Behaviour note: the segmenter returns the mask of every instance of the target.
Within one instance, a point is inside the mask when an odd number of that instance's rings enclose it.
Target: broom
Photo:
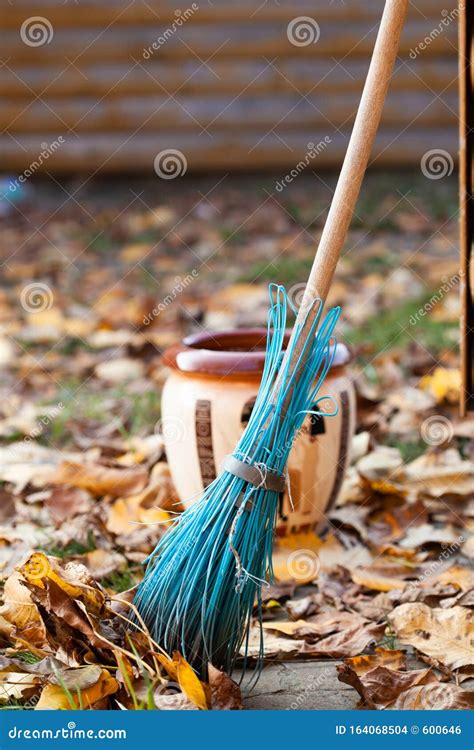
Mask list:
[[[335,349],[333,334],[340,310],[336,308],[324,314],[323,307],[351,219],[376,133],[397,52],[409,0],[386,0],[384,11],[371,63],[348,149],[303,298],[286,350],[284,345],[286,322],[289,303],[283,287],[271,284],[266,359],[257,398],[248,424],[233,454],[225,459],[220,475],[203,492],[201,498],[175,521],[150,556],[144,578],[137,591],[135,603],[154,639],[169,653],[179,651],[205,679],[208,663],[230,672],[241,649],[247,652],[252,612],[256,602],[260,628],[260,655],[263,659],[262,607],[261,589],[272,577],[273,535],[280,493],[285,490],[287,460],[292,445],[305,417],[317,403],[317,394],[331,365]]]

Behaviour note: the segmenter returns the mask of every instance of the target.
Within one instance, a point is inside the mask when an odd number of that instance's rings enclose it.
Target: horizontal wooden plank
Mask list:
[[[172,34],[152,55],[156,60],[173,61],[196,57],[211,67],[216,55],[223,59],[254,59],[259,56],[283,58],[318,58],[367,57],[372,51],[376,29],[364,22],[345,24],[342,34],[340,22],[321,24],[319,42],[298,48],[288,40],[285,24],[250,24],[183,26],[178,33]],[[2,55],[11,68],[28,63],[43,65],[55,62],[67,64],[69,60],[79,65],[90,62],[116,62],[133,59],[143,61],[143,56],[160,35],[160,27],[133,27],[119,30],[113,26],[107,29],[69,30],[58,29],[49,43],[34,47],[19,42],[19,31],[5,31],[2,42]],[[434,28],[430,18],[412,20],[407,26],[403,35],[400,54],[405,59]],[[444,55],[453,56],[456,39],[456,24],[452,23],[421,53],[427,57]]]
[[[59,134],[72,130],[77,133],[102,132],[134,132],[138,129],[142,132],[190,131],[196,133],[206,128],[213,134],[222,130],[234,130],[237,122],[239,131],[255,131],[281,130],[325,129],[327,134],[332,134],[335,128],[343,128],[357,108],[361,91],[335,97],[316,92],[304,98],[300,94],[285,95],[224,97],[220,96],[181,96],[177,98],[164,96],[126,97],[98,101],[92,98],[74,98],[67,100],[38,100],[31,103],[27,100],[1,103],[0,112],[0,130],[16,134],[42,132]],[[415,93],[391,92],[386,101],[382,124],[391,127],[407,128],[414,119],[418,127],[456,127],[457,92],[444,93],[442,99],[429,91],[420,91]]]
[[[117,1],[97,4],[90,3],[66,4],[62,0],[54,3],[49,2],[12,4],[2,21],[4,29],[18,29],[24,20],[40,13],[53,24],[54,28],[104,27],[111,23],[117,26],[160,24],[170,24],[192,6],[192,2],[179,0],[172,2],[152,0],[146,3],[125,4]],[[258,0],[254,2],[219,1],[209,5],[197,2],[198,9],[187,19],[186,23],[204,23],[208,24],[242,22],[251,19],[255,23],[278,21],[288,22],[297,16],[308,15],[320,21],[354,21],[367,20],[375,24],[381,16],[382,3],[371,0],[360,0],[356,3],[338,4],[328,2],[315,4],[313,0],[298,0],[268,4]],[[416,7],[411,8],[410,17],[423,15],[433,20],[439,19],[446,6],[445,0],[417,0]]]
[[[221,94],[238,95],[245,89],[247,93],[271,94],[299,92],[305,94],[313,90],[338,95],[361,90],[368,67],[368,60],[345,60],[342,67],[330,59],[298,60],[278,60],[274,65],[262,60],[242,60],[237,66],[233,61],[217,60],[212,62],[212,70],[193,58],[173,65],[150,60],[142,65],[131,63],[100,65],[84,65],[78,60],[77,67],[60,65],[15,66],[14,70],[6,66],[0,67],[0,96],[23,99],[40,95],[48,98],[85,96],[110,98],[128,95],[155,95],[163,91],[185,94]],[[421,56],[407,65],[399,65],[391,83],[391,91],[420,91],[426,87],[435,91],[457,90],[457,61],[454,53],[451,58],[431,59]]]
[[[154,174],[154,161],[157,154],[166,149],[179,149],[184,154],[189,172],[195,171],[264,169],[281,171],[281,179],[306,155],[309,142],[318,143],[326,137],[326,132],[304,131],[297,133],[271,133],[259,141],[259,135],[238,132],[216,134],[211,140],[206,136],[178,136],[173,132],[161,135],[141,134],[131,137],[126,134],[111,134],[107,136],[84,136],[80,138],[69,136],[59,148],[32,171],[63,172],[81,172],[87,174],[94,172],[140,172]],[[418,165],[422,156],[428,149],[439,148],[447,151],[456,159],[458,145],[456,132],[443,129],[430,131],[421,129],[405,131],[381,129],[370,165],[377,167]],[[35,136],[19,136],[14,140],[7,135],[0,136],[0,145],[4,170],[21,173],[37,161],[41,142],[48,142],[47,133]],[[309,162],[313,170],[339,167],[346,149],[349,133],[335,135],[331,143]]]

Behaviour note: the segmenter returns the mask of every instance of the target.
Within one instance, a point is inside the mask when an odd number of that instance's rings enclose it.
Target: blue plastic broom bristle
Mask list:
[[[205,677],[208,662],[231,672],[242,645],[245,652],[255,601],[261,624],[261,588],[273,578],[272,563],[273,537],[279,499],[279,492],[256,487],[224,470],[203,492],[201,498],[174,522],[149,558],[145,576],[137,592],[135,603],[154,639],[169,653],[177,650]],[[296,348],[300,335],[305,337],[299,361],[305,362],[296,384],[289,367],[291,357],[285,360],[285,370],[281,373],[288,307],[287,291],[281,286],[271,285],[266,358],[261,383],[251,417],[233,455],[245,463],[284,474],[293,441],[307,414],[317,402],[317,394],[331,365],[335,350],[333,333],[341,308],[333,308],[323,318],[323,305],[318,299],[313,303],[319,308],[309,331],[300,329],[290,342]],[[263,635],[260,627],[260,654],[263,658]],[[284,401],[291,390],[289,404]]]

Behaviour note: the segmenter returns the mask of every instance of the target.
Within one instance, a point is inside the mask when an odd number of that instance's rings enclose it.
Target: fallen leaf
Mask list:
[[[363,651],[370,645],[378,641],[381,637],[385,629],[385,624],[372,624],[361,626],[358,624],[353,627],[340,631],[320,640],[313,644],[304,643],[300,653],[315,656],[338,658],[353,656]]]
[[[449,369],[442,367],[436,367],[432,374],[424,376],[420,382],[420,387],[433,395],[438,403],[446,402],[455,404],[459,402],[461,382],[460,370]]]
[[[61,685],[49,684],[44,687],[39,700],[35,707],[36,710],[65,710],[92,709],[104,698],[117,692],[119,686],[117,682],[106,669],[101,669],[99,678],[96,683],[91,686],[82,689],[74,685],[74,680],[72,676],[69,681],[69,685]],[[80,674],[81,670],[73,670],[78,672],[77,679],[81,680]]]
[[[456,685],[437,682],[420,686],[413,686],[399,696],[395,702],[387,707],[392,710],[472,710],[474,709],[474,691],[470,691],[464,690]]]
[[[124,555],[118,552],[101,549],[96,549],[86,554],[83,559],[87,568],[95,579],[99,579],[104,578],[119,570],[122,570],[127,567],[127,561]]]
[[[0,609],[0,631],[4,634],[27,644],[31,647],[42,649],[48,646],[46,629],[37,607],[33,601],[27,587],[22,583],[22,579],[18,572],[13,572],[8,578],[5,583],[3,595],[3,605]]]
[[[364,655],[360,655],[348,658],[344,660],[344,664],[359,676],[363,675],[377,667],[382,666],[394,670],[402,670],[406,669],[406,656],[405,652],[398,650],[393,650],[380,648],[376,648],[374,654]]]
[[[227,675],[223,672],[217,669],[212,664],[208,664],[208,677],[211,690],[211,706],[212,710],[242,710],[242,703],[240,687]]]
[[[402,693],[414,686],[425,685],[430,682],[438,681],[431,668],[407,672],[394,669],[384,666],[377,666],[362,674],[358,673],[352,669],[350,664],[346,661],[337,667],[338,679],[356,689],[362,699],[364,708],[385,708],[396,699]]]
[[[474,613],[466,607],[456,606],[446,609],[431,609],[425,604],[416,602],[403,604],[398,607],[387,618],[401,643],[412,646],[450,669],[454,669],[474,664]]]
[[[208,704],[206,694],[203,685],[192,668],[188,663],[181,655],[177,654],[173,659],[177,661],[176,668],[176,672],[177,680],[182,691],[192,703],[202,710],[208,710]]]
[[[92,506],[92,498],[86,491],[78,488],[55,487],[51,492],[45,502],[45,504],[54,522],[59,525],[77,515],[89,512]]]
[[[109,467],[98,464],[82,464],[70,461],[63,461],[58,468],[52,480],[54,484],[76,487],[87,490],[95,496],[110,495],[117,497],[131,495],[143,489],[148,481],[148,472],[142,467],[119,469]]]

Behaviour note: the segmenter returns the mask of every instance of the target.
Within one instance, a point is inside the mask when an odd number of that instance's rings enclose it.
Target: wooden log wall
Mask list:
[[[3,2],[3,38],[0,74],[1,170],[26,170],[46,144],[63,139],[38,168],[51,172],[119,170],[153,172],[155,155],[165,149],[177,149],[185,155],[188,170],[290,168],[306,154],[309,143],[325,143],[316,157],[318,167],[338,167],[342,158],[366,72],[384,0],[354,0],[348,4],[319,0],[248,1],[221,0],[190,2],[103,0],[98,4],[58,0]],[[391,93],[388,98],[374,159],[376,165],[416,165],[428,149],[440,148],[457,156],[457,17],[455,0],[417,0],[410,12]],[[313,38],[292,43],[288,25],[303,16],[313,19]]]

